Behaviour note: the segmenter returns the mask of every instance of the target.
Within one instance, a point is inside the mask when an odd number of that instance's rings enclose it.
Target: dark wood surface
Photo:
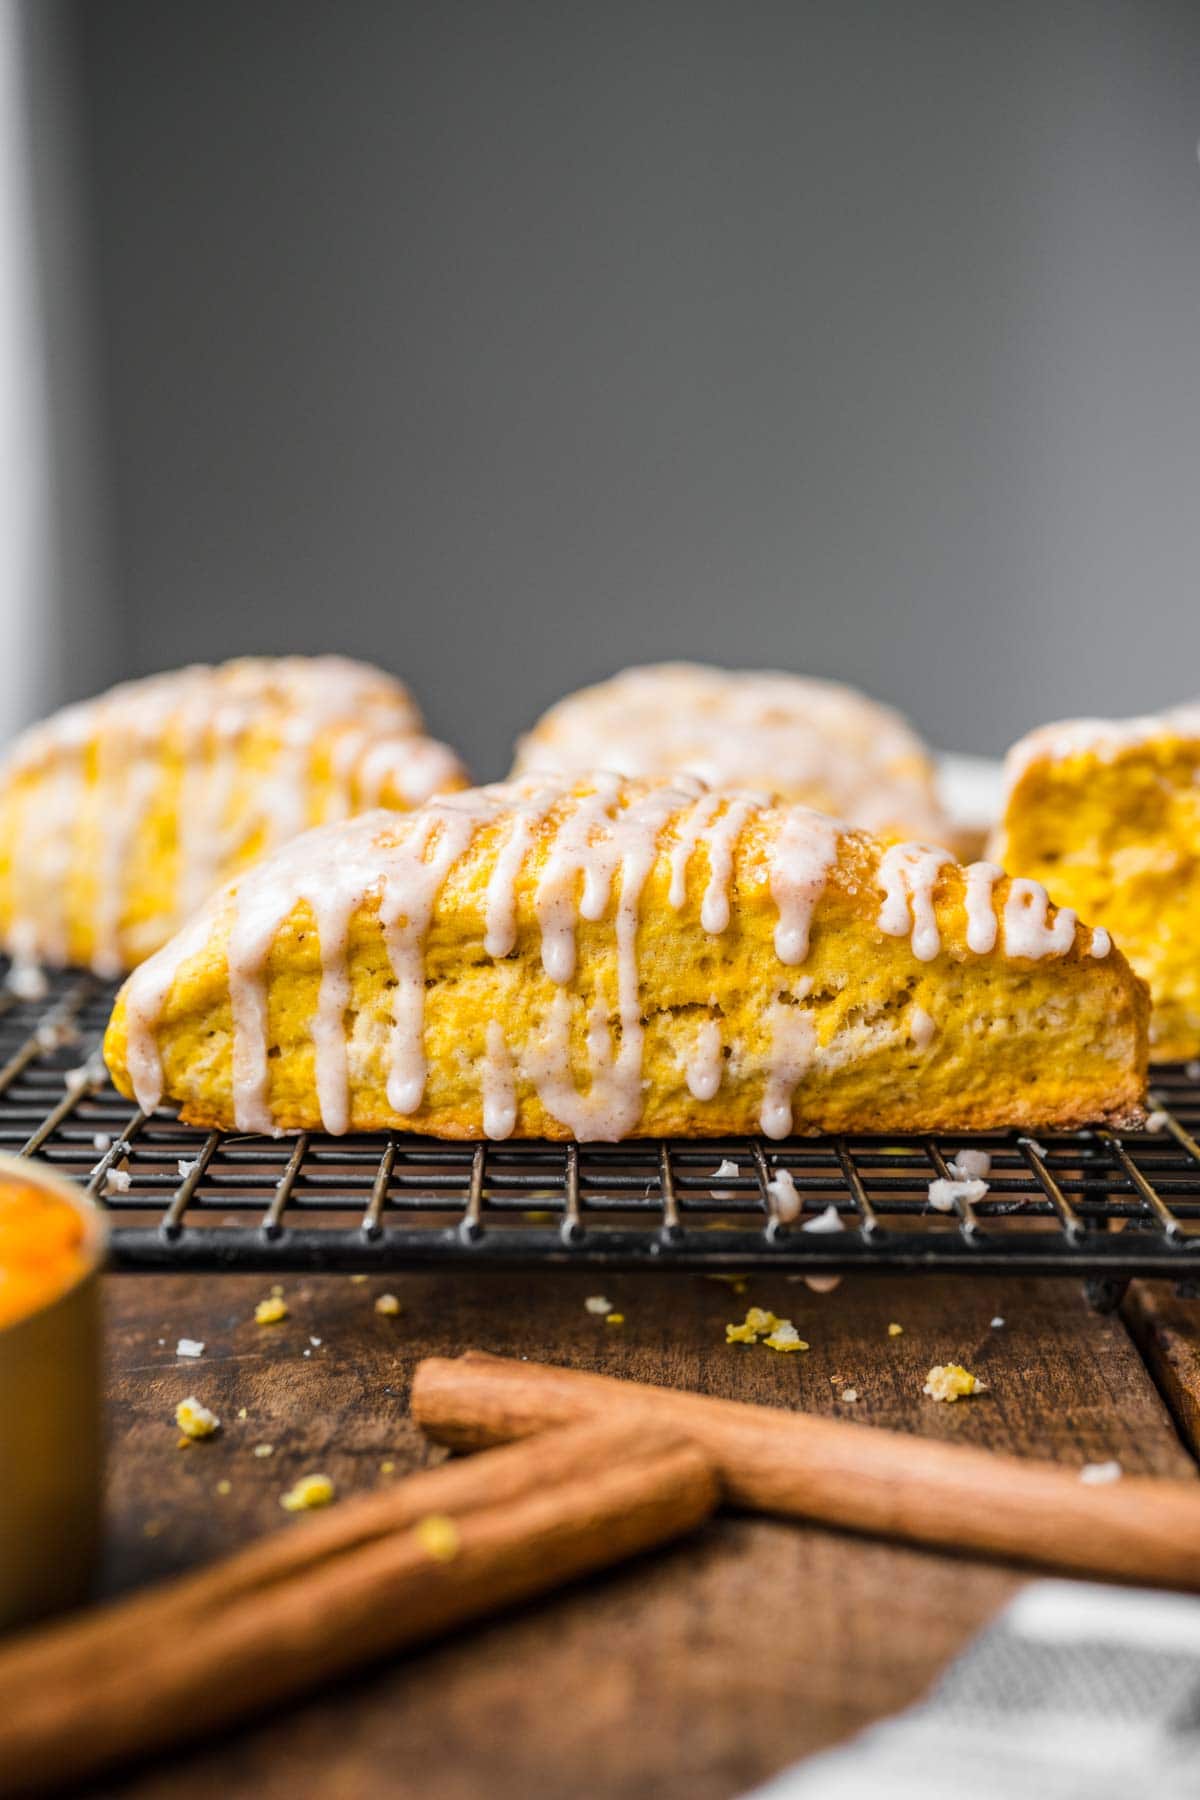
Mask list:
[[[587,1367],[1079,1464],[1116,1457],[1126,1470],[1188,1476],[1196,1469],[1124,1318],[1090,1312],[1075,1282],[855,1278],[825,1296],[785,1280],[752,1281],[745,1296],[702,1277],[594,1277],[557,1271],[539,1276],[402,1276],[359,1284],[346,1276],[286,1279],[287,1322],[260,1328],[252,1312],[271,1285],[255,1277],[109,1277],[108,1288],[111,1444],[107,1592],[194,1564],[285,1522],[278,1496],[301,1473],[324,1470],[343,1495],[371,1488],[435,1457],[406,1418],[407,1382],[420,1355],[476,1347]],[[791,1524],[727,1517],[680,1547],[393,1662],[301,1706],[93,1790],[129,1800],[418,1794],[425,1800],[516,1800],[520,1795],[727,1797],[919,1697],[949,1659],[1018,1587],[1020,1573],[954,1555],[955,1519],[946,1518],[944,1556]],[[1200,1307],[1145,1288],[1126,1309],[1178,1417],[1200,1369]],[[794,1318],[811,1351],[790,1357],[724,1345],[724,1326],[752,1301]],[[925,1371],[940,1361],[962,1361],[990,1384],[987,1396],[947,1407],[922,1397]],[[219,1437],[180,1450],[171,1417],[177,1400],[194,1392],[224,1421]],[[602,1290],[626,1316],[619,1327],[587,1314],[584,1297]],[[402,1299],[398,1319],[377,1315],[373,1300],[386,1289]],[[205,1340],[199,1362],[175,1358],[181,1335]]]

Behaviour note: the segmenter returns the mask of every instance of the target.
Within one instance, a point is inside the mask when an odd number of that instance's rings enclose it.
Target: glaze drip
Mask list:
[[[879,927],[887,936],[910,937],[913,953],[919,961],[930,962],[937,956],[940,948],[940,938],[934,901],[934,892],[940,871],[954,861],[947,851],[921,844],[907,843],[894,846],[886,851],[880,862],[878,880],[884,892],[884,900],[878,916]]]
[[[1059,909],[1052,923],[1049,919],[1050,903],[1046,889],[1036,881],[1024,878],[1012,880],[1004,910],[1004,944],[1006,954],[1011,957],[1038,959],[1044,956],[1066,954],[1074,944],[1077,916],[1070,908]]]

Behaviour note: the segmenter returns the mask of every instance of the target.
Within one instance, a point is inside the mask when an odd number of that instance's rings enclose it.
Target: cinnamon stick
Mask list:
[[[591,1423],[413,1477],[382,1494],[296,1526],[205,1571],[25,1638],[0,1654],[0,1793],[7,1795],[70,1786],[121,1760],[197,1737],[404,1646],[667,1541],[699,1524],[716,1504],[716,1482],[703,1452],[674,1434]],[[419,1524],[432,1516],[440,1520],[434,1550]]]
[[[1194,1590],[1200,1589],[1200,1483],[1132,1476],[1106,1486],[1084,1486],[1075,1470],[964,1446],[945,1444],[881,1429],[471,1352],[457,1359],[429,1358],[417,1370],[412,1393],[412,1416],[437,1441],[462,1450],[505,1441],[598,1416],[636,1428],[661,1428],[687,1434],[713,1462],[727,1502],[751,1510],[801,1517],[848,1529],[955,1550],[964,1549],[1058,1570]]]

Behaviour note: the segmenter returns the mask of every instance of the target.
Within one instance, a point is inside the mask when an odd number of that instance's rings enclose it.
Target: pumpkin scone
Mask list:
[[[541,772],[572,776],[603,768],[639,780],[690,774],[714,788],[749,788],[829,812],[888,839],[918,838],[953,843],[953,827],[939,805],[932,756],[902,715],[846,685],[782,672],[744,672],[680,663],[636,667],[565,697],[550,708],[518,744],[513,775]]]
[[[1010,868],[1045,882],[1057,899],[1109,928],[1134,969],[1149,985],[1153,1008],[1150,1029],[1151,1060],[1164,1061],[1200,1056],[1200,702],[1153,717],[1117,721],[1077,720],[1040,728],[1015,745],[1006,759],[1006,804],[996,840],[996,855]]]
[[[200,665],[120,685],[97,698],[66,709],[21,735],[0,763],[0,946],[19,963],[80,964],[108,977],[129,969],[165,942],[220,883],[305,827],[377,806],[409,809],[437,792],[466,786],[467,776],[454,752],[425,735],[419,711],[404,685],[382,671],[335,656],[240,659],[217,667]]]
[[[409,1129],[446,1137],[615,1139],[662,1134],[890,1132],[1136,1121],[1142,1114],[1148,1004],[1144,988],[1107,938],[1052,907],[1036,882],[1011,881],[988,863],[961,869],[940,849],[882,843],[801,806],[769,805],[751,795],[593,776],[572,782],[528,780],[442,796],[409,815],[374,813],[305,834],[222,890],[176,940],[136,971],[119,995],[104,1046],[116,1086],[148,1110],[168,1099],[190,1123],[249,1131]]]

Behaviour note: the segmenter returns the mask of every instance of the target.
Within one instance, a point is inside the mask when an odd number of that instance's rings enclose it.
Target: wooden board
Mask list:
[[[407,1382],[419,1355],[477,1347],[595,1368],[1077,1463],[1116,1457],[1125,1469],[1186,1476],[1195,1470],[1120,1318],[1090,1313],[1076,1283],[857,1277],[826,1296],[784,1279],[753,1281],[742,1297],[705,1278],[555,1274],[532,1277],[415,1275],[361,1284],[340,1276],[285,1281],[290,1319],[272,1328],[253,1324],[253,1305],[271,1285],[255,1278],[114,1277],[110,1279],[111,1529],[105,1584],[112,1591],[188,1565],[283,1522],[278,1496],[298,1474],[322,1469],[348,1494],[428,1461],[430,1451],[406,1419]],[[912,1700],[1020,1583],[1017,1572],[954,1556],[954,1519],[946,1519],[946,1556],[799,1526],[724,1517],[690,1543],[376,1671],[279,1717],[104,1786],[103,1793],[142,1800],[416,1793],[429,1800],[555,1795],[726,1797]],[[724,1325],[753,1301],[793,1318],[812,1349],[797,1357],[724,1345]],[[942,1360],[963,1361],[990,1384],[985,1398],[945,1407],[921,1396],[925,1370]],[[193,1391],[223,1418],[220,1437],[180,1451],[171,1419],[176,1400]],[[616,1327],[586,1313],[585,1295],[602,1290],[626,1318]],[[399,1319],[378,1316],[373,1299],[387,1287],[403,1301]],[[206,1341],[199,1362],[175,1359],[180,1335]]]

